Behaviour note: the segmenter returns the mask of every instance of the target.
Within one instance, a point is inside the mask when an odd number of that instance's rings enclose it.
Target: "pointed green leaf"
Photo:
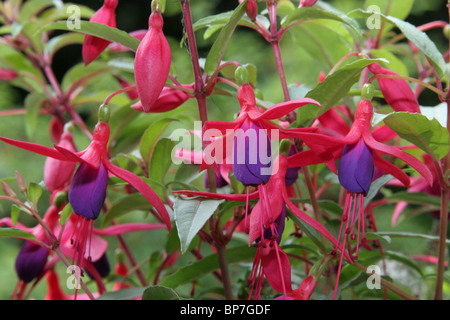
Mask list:
[[[245,13],[246,0],[245,0],[235,9],[228,22],[223,28],[220,33],[210,50],[205,62],[205,72],[209,75],[213,75],[220,63],[222,59],[227,46],[231,38],[234,31],[240,20]]]
[[[383,121],[389,128],[393,130],[402,138],[412,143],[427,153],[434,156],[439,160],[445,156],[449,151],[449,137],[447,129],[441,125],[437,119],[430,120],[425,116],[417,113],[399,112],[394,112],[385,117]]]
[[[38,34],[45,31],[54,30],[72,31],[91,35],[108,40],[112,42],[116,42],[123,45],[133,51],[136,51],[139,45],[140,41],[126,32],[116,28],[112,28],[106,25],[93,22],[80,21],[80,28],[73,29],[66,21],[61,21],[49,24],[37,31]]]
[[[0,228],[0,238],[7,237],[11,237],[25,239],[36,239],[34,235],[31,233],[26,232],[22,230],[14,228]]]
[[[210,273],[215,270],[219,269],[219,262],[217,254],[211,254],[198,261],[186,266],[179,268],[176,272],[169,275],[160,282],[160,285],[173,289],[183,284],[188,283],[202,276]],[[240,246],[226,250],[227,261],[229,265],[240,262],[252,259],[256,252],[256,247]]]
[[[361,73],[365,67],[374,62],[378,62],[381,60],[375,59],[361,59],[350,63],[338,69],[333,73],[325,78],[325,80],[317,85],[317,86],[307,93],[306,97],[311,98],[317,101],[321,104],[321,107],[309,104],[298,109],[296,127],[307,127],[318,117],[330,109],[334,105],[338,103],[340,99],[346,95],[355,83],[359,81]]]
[[[146,289],[145,290],[142,296],[142,300],[180,300],[180,298],[177,293],[173,290],[169,288],[161,286],[151,286]]]
[[[224,200],[204,199],[184,199],[179,197],[175,199],[173,209],[174,207],[174,212],[175,220],[181,245],[181,252],[185,253],[195,236],[214,213],[220,204],[224,202]]]

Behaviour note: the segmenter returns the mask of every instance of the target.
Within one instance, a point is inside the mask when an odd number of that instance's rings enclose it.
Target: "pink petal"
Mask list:
[[[432,185],[433,183],[433,176],[428,167],[423,163],[410,154],[409,154],[398,149],[397,148],[386,145],[379,142],[374,139],[370,132],[364,132],[363,136],[366,143],[370,148],[374,149],[386,154],[389,154],[398,158],[408,164],[416,170]]]
[[[171,227],[171,222],[170,217],[165,207],[164,203],[160,200],[159,196],[155,193],[153,189],[138,176],[131,172],[116,166],[111,163],[106,159],[104,159],[103,163],[107,170],[116,176],[127,182],[137,189],[155,208],[158,212],[166,224],[170,233]]]
[[[151,223],[125,223],[117,225],[112,226],[102,229],[94,229],[94,231],[97,235],[104,236],[111,236],[120,235],[124,233],[134,232],[139,231],[156,230],[160,229],[164,229],[167,227],[163,224]]]
[[[21,141],[0,137],[0,141],[1,140],[7,143],[26,150],[36,153],[59,160],[69,161],[68,160],[64,155],[63,155],[54,149],[44,146],[32,143]]]
[[[301,98],[303,99],[298,99],[285,102],[277,104],[271,107],[258,116],[251,119],[255,121],[264,119],[269,120],[274,120],[282,117],[293,111],[298,108],[308,104],[312,104],[320,106],[320,103],[312,99],[308,98]]]

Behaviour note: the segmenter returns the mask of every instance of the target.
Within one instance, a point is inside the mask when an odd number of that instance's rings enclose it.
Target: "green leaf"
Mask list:
[[[159,140],[164,134],[165,131],[174,120],[175,119],[165,118],[151,124],[149,128],[144,132],[141,139],[140,144],[139,150],[142,157],[147,166],[150,166],[152,155],[157,144]]]
[[[61,210],[60,219],[60,223],[61,225],[65,225],[65,224],[69,218],[73,211],[73,210],[70,204],[68,202],[62,211]]]
[[[54,30],[72,31],[91,35],[121,44],[133,51],[136,51],[140,43],[140,41],[135,38],[124,31],[120,30],[116,28],[112,28],[106,25],[93,22],[80,21],[80,28],[76,28],[72,30],[71,26],[68,26],[67,21],[59,21],[45,26],[36,32],[41,33],[45,31]]]
[[[400,1],[386,0],[366,0],[365,4],[363,8],[368,8],[373,5],[379,8],[381,13],[404,20],[410,13],[414,3],[414,0],[404,0]],[[386,23],[383,27],[382,33],[383,37],[387,35],[393,26]],[[380,31],[374,28],[374,32],[378,33]]]
[[[386,196],[386,200],[391,201],[407,201],[408,203],[421,205],[426,204],[436,206],[438,209],[440,206],[440,197],[420,192],[415,192],[401,191],[388,196]]]
[[[398,18],[391,16],[387,16],[380,13],[380,18],[386,22],[390,23],[397,27],[405,37],[413,43],[430,61],[433,65],[438,76],[441,78],[446,74],[447,70],[446,63],[442,55],[437,47],[433,41],[429,38],[425,32],[418,30],[415,26],[410,23]],[[351,16],[356,17],[369,18],[374,14],[371,12],[367,12],[361,9],[357,9],[348,14]]]
[[[205,62],[205,72],[209,75],[213,75],[220,63],[223,57],[224,53],[234,31],[240,20],[245,13],[246,0],[245,0],[235,9],[228,22],[222,29],[219,35],[214,43],[211,48]]]
[[[38,14],[46,8],[53,5],[53,1],[51,0],[28,0],[30,1],[26,1],[20,9],[19,17],[18,21],[22,23],[25,22],[29,21],[32,17],[37,15]]]
[[[425,234],[421,234],[408,232],[391,232],[387,231],[389,232],[375,232],[374,234],[381,236],[387,236],[391,238],[412,238],[421,239],[429,241],[438,241],[440,240],[438,236],[434,236]],[[450,243],[450,239],[446,239],[446,244],[449,245]]]
[[[14,228],[0,228],[0,238],[7,237],[11,237],[25,239],[37,239],[34,237],[36,236],[31,233],[26,232],[22,230]]]
[[[164,180],[170,167],[172,163],[172,153],[175,146],[175,142],[167,138],[163,138],[157,142],[152,154],[149,166],[149,178],[164,184]]]
[[[427,153],[434,156],[438,160],[444,157],[449,151],[449,137],[447,129],[441,125],[437,119],[430,120],[425,116],[417,113],[399,112],[394,112],[384,118],[384,122],[389,128],[393,130],[402,138],[412,143]]]
[[[180,300],[180,298],[177,293],[173,290],[169,288],[161,286],[151,286],[146,289],[145,290],[142,296],[142,300]]]
[[[161,286],[167,287],[173,289],[183,284],[188,283],[202,276],[210,273],[215,270],[219,269],[218,254],[212,254],[202,259],[191,264],[180,268],[175,272],[164,278],[160,283]],[[226,250],[226,256],[228,264],[231,265],[235,263],[245,261],[253,258],[256,252],[256,247],[240,246]]]
[[[307,236],[310,240],[322,250],[325,250],[325,248],[321,238],[321,234],[316,230],[306,223],[305,223],[295,215],[289,210],[286,211],[287,215]]]
[[[74,45],[78,44],[78,45],[82,44],[84,40],[84,36],[83,34],[77,33],[71,32],[73,33],[66,33],[59,36],[54,37],[47,42],[46,46],[46,50],[50,55],[54,55],[57,51],[69,45]]]
[[[394,178],[392,175],[387,174],[373,181],[367,194],[364,198],[364,206],[368,206],[366,205],[375,197],[382,186],[383,186]]]
[[[136,298],[142,296],[146,288],[127,288],[129,289],[124,289],[112,292],[108,292],[104,294],[97,298],[97,300],[128,300]]]
[[[338,69],[333,73],[326,77],[324,81],[320,83],[306,95],[307,98],[311,98],[317,101],[321,104],[321,107],[309,104],[298,109],[296,127],[307,127],[318,117],[330,109],[334,105],[338,103],[340,99],[346,95],[355,83],[359,81],[362,70],[372,63],[381,61],[378,59],[362,59],[350,63]]]
[[[195,198],[191,199],[176,198],[173,205],[174,211],[174,215],[181,246],[181,252],[185,253],[194,237],[200,230],[214,213],[220,204],[224,202],[224,200],[202,199]]]
[[[334,20],[344,24],[351,29],[360,36],[361,35],[361,31],[357,22],[351,18],[347,16],[336,11],[329,11],[324,9],[320,9],[311,7],[303,7],[295,9],[292,13],[288,15],[281,21],[281,25],[283,28],[287,28],[294,24],[300,23],[311,20],[325,19]]]
[[[39,111],[41,107],[43,102],[46,98],[44,94],[40,92],[35,92],[28,94],[25,100],[26,115],[25,118],[25,127],[28,138],[31,139],[34,135],[38,119]]]
[[[28,187],[28,195],[30,199],[30,200],[33,204],[36,207],[40,197],[41,197],[43,191],[41,186],[33,182],[31,182]]]

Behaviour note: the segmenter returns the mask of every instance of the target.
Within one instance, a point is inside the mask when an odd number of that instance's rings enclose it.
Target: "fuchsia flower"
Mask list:
[[[343,237],[343,246],[345,246],[347,235],[351,234],[351,239],[356,240],[355,227],[358,220],[356,252],[357,258],[360,245],[364,245],[367,241],[364,232],[364,202],[363,198],[367,193],[370,187],[376,167],[400,180],[407,187],[410,183],[410,178],[401,169],[382,158],[381,154],[388,154],[398,158],[415,168],[431,185],[433,181],[432,174],[426,165],[411,155],[396,147],[386,145],[377,141],[371,131],[371,121],[373,114],[373,108],[368,93],[363,91],[363,98],[358,104],[353,125],[347,135],[342,138],[337,138],[318,133],[311,133],[299,132],[298,136],[310,149],[289,158],[289,166],[306,165],[323,162],[334,172],[338,174],[340,183],[347,191],[346,200],[338,240]],[[336,172],[335,160],[340,159],[339,168]],[[342,255],[338,271],[338,277],[342,264]],[[368,90],[372,88],[369,86],[364,87]],[[361,240],[360,235],[361,229],[363,233]]]
[[[11,81],[17,78],[18,77],[18,73],[14,70],[10,69],[0,68],[0,81]]]
[[[171,227],[170,218],[163,203],[149,185],[135,174],[114,165],[109,161],[107,149],[110,133],[109,124],[105,121],[109,116],[109,108],[103,105],[100,109],[100,120],[96,125],[90,145],[84,150],[80,152],[75,152],[56,145],[55,149],[31,143],[0,137],[0,140],[15,146],[62,161],[79,162],[80,164],[71,182],[69,189],[69,201],[76,215],[76,220],[73,225],[72,230],[71,245],[75,245],[73,258],[77,264],[81,266],[86,253],[89,261],[90,258],[93,240],[91,236],[94,221],[98,216],[105,200],[108,177],[108,173],[116,176],[131,184],[137,191],[141,192],[154,207],[170,231]]]
[[[291,129],[284,129],[271,122],[271,120],[279,119],[294,110],[305,105],[310,104],[320,105],[317,101],[307,98],[293,100],[286,102],[277,104],[265,110],[257,107],[255,96],[253,89],[250,84],[244,84],[239,87],[237,96],[241,109],[238,118],[232,122],[220,121],[207,121],[203,128],[204,157],[201,170],[206,169],[212,165],[221,164],[233,165],[234,144],[236,133],[245,133],[252,127],[258,136],[265,131],[269,138],[272,139],[272,133],[277,133],[279,139],[290,138],[292,135]],[[308,132],[316,130],[307,128],[305,129],[297,129],[295,130]]]
[[[388,105],[390,105],[394,110],[398,112],[402,111],[414,113],[421,113],[420,107],[416,97],[414,93],[406,81],[402,79],[381,78],[377,78],[377,81],[385,99]],[[368,68],[371,72],[376,75],[398,75],[397,73],[381,67],[378,63],[371,63]]]
[[[286,294],[291,291],[290,272],[290,264],[285,253],[281,249],[278,244],[284,227],[284,217],[286,206],[300,219],[318,231],[336,247],[342,249],[335,237],[322,225],[299,208],[290,200],[286,185],[286,173],[288,169],[288,157],[284,154],[280,154],[274,162],[274,173],[266,185],[262,184],[258,186],[258,190],[246,195],[242,194],[222,194],[206,192],[185,190],[172,192],[184,194],[187,196],[201,196],[234,201],[246,201],[248,207],[248,200],[259,199],[250,214],[249,241],[249,246],[255,241],[258,250],[254,263],[250,280],[256,289],[255,297],[259,296],[259,291],[262,285],[261,278],[264,275],[273,288]],[[352,260],[344,249],[344,256],[350,261]]]
[[[63,187],[69,183],[76,167],[76,163],[72,162],[64,161],[48,157],[45,162],[44,169],[44,182],[46,187],[48,191],[52,192]],[[63,133],[58,143],[58,146],[64,148],[73,152],[76,152],[75,146],[74,146],[72,134],[69,129],[66,128]]]
[[[298,5],[299,9],[301,7],[310,7],[314,5],[317,1],[318,0],[300,0],[299,7]]]
[[[130,107],[136,110],[141,112],[152,113],[157,113],[166,112],[174,109],[180,106],[185,102],[191,97],[188,93],[182,90],[173,88],[164,87],[157,98],[153,103],[151,107],[147,109],[144,109],[142,99]],[[191,85],[181,85],[187,89],[193,89],[194,85],[190,84]]]
[[[82,55],[85,66],[89,64],[93,61],[106,49],[111,42],[107,40],[90,35],[86,34],[84,40],[82,48]],[[93,22],[106,25],[112,28],[116,28],[116,23],[115,10],[118,4],[118,0],[105,0],[103,6],[95,12],[93,16],[91,17],[90,22]]]
[[[135,81],[144,113],[151,112],[153,107],[165,85],[169,73],[171,62],[171,50],[162,30],[164,21],[157,5],[154,8],[152,5],[152,12],[149,19],[149,28],[147,33],[141,42],[136,52],[135,61]]]

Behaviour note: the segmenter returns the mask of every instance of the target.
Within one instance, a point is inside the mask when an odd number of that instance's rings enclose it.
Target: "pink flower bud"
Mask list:
[[[401,79],[379,78],[378,77],[377,81],[386,101],[396,112],[400,112],[421,113],[418,101],[414,93],[406,81]],[[369,65],[369,69],[373,74],[378,75],[398,75],[397,73],[381,67],[378,63],[373,63]]]
[[[86,34],[84,40],[82,48],[82,54],[85,65],[89,64],[97,58],[108,46],[111,42],[107,40],[90,35]],[[100,23],[108,26],[112,28],[116,28],[116,23],[115,10],[118,4],[118,0],[105,0],[103,6],[91,16],[90,22]]]
[[[258,9],[257,4],[255,0],[248,0],[246,4],[246,12],[251,21],[255,21],[258,13]]]
[[[118,80],[121,87],[124,88],[124,89],[133,86],[127,80],[122,77],[119,77]],[[130,91],[126,91],[126,93],[130,100],[135,100],[139,98],[137,91],[138,90],[128,90]]]
[[[58,160],[47,156],[44,167],[44,182],[48,191],[52,192],[63,187],[69,183],[75,169],[77,163],[70,161],[64,161]],[[62,134],[60,141],[57,145],[71,151],[76,152],[73,142],[72,135],[69,130]]]
[[[15,71],[11,69],[6,69],[0,68],[0,80],[3,81],[10,81],[15,79],[18,77],[18,73]]]
[[[317,1],[318,0],[301,0],[299,4],[299,8],[302,7],[310,7],[314,5]]]
[[[144,112],[153,112],[152,107],[156,102],[162,91],[166,82],[169,73],[171,62],[171,50],[162,30],[163,24],[163,19],[160,11],[153,11],[149,19],[149,28],[147,33],[141,42],[136,52],[135,61],[135,80],[142,107]]]
[[[167,112],[176,108],[183,104],[190,96],[185,92],[181,90],[177,89],[164,87],[160,95],[156,101],[148,110],[149,111],[144,111],[143,104],[139,101],[131,107],[134,109],[142,112],[153,113]],[[184,88],[193,88],[193,85],[183,85]]]

